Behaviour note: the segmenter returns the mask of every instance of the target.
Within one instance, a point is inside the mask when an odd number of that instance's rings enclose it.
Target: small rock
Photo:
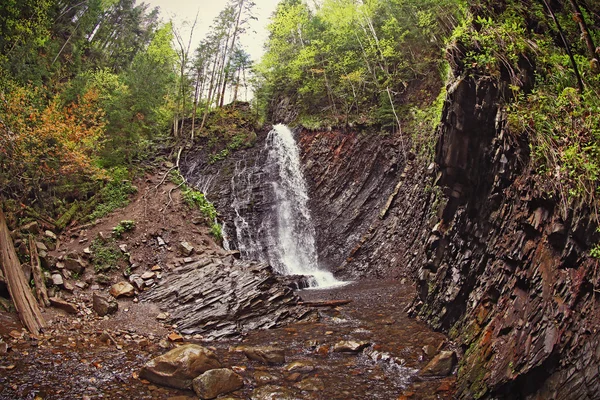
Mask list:
[[[40,232],[38,222],[34,221],[20,227],[20,231],[24,233],[38,234]]]
[[[193,388],[197,395],[202,399],[213,399],[220,395],[232,392],[241,389],[244,385],[242,377],[231,370],[224,368],[208,370],[193,380]]]
[[[117,312],[118,308],[118,304],[116,301],[94,293],[93,296],[93,308],[100,317]]]
[[[49,230],[47,230],[44,232],[45,236],[46,236],[55,241],[57,240],[57,237],[55,233]]]
[[[167,337],[170,341],[175,342],[183,342],[184,338],[179,334],[175,332],[171,332]]]
[[[56,268],[60,269],[64,269],[65,267],[64,263],[62,261],[58,261],[56,264]]]
[[[83,249],[84,254],[89,255],[93,254],[92,253],[90,248],[88,247],[87,247]]]
[[[135,286],[135,287],[138,291],[142,291],[144,287],[145,284],[143,280],[140,276],[139,274],[132,274],[129,278],[129,282]]]
[[[305,360],[303,361],[295,361],[285,366],[285,370],[289,372],[294,372],[307,373],[311,372],[315,370],[315,366],[314,365],[311,361]]]
[[[419,373],[422,376],[445,376],[450,375],[457,361],[457,358],[455,352],[451,351],[442,351],[434,357]]]
[[[157,320],[163,321],[168,319],[169,315],[168,313],[163,313],[165,312],[158,314],[156,317]]]
[[[78,274],[82,273],[82,272],[85,267],[85,263],[77,255],[71,254],[64,259],[64,265],[66,269],[73,272]]]
[[[50,297],[49,299],[51,304],[55,307],[63,310],[70,314],[77,314],[78,310],[77,306],[57,297]]]
[[[253,376],[257,386],[263,385],[275,382],[281,379],[281,378],[275,375],[262,371],[256,371]]]
[[[333,352],[338,352],[357,353],[361,351],[370,345],[370,343],[366,341],[358,341],[351,340],[347,341],[343,341],[339,342],[334,345]]]
[[[124,253],[128,253],[127,244],[120,244],[119,246],[120,250]]]
[[[185,256],[189,256],[193,253],[194,249],[194,247],[190,244],[188,242],[184,241],[185,242],[180,242],[178,248],[182,255],[183,254]]]
[[[8,344],[0,339],[0,355],[6,355],[8,351]]]
[[[58,286],[60,286],[64,284],[64,282],[63,278],[61,274],[55,273],[56,274],[52,274],[51,277],[53,285]]]
[[[143,280],[147,280],[152,279],[154,278],[156,274],[154,272],[148,271],[141,275],[141,279]]]
[[[304,391],[321,391],[325,390],[323,381],[319,378],[315,377],[312,377],[305,379],[295,384],[294,387]]]
[[[298,398],[291,390],[286,388],[273,385],[266,385],[261,387],[254,390],[251,396],[251,400],[295,400]]]
[[[145,364],[140,373],[139,377],[157,384],[182,389],[188,389],[192,388],[192,380],[207,371],[212,369],[221,368],[221,364],[213,352],[201,346],[193,344],[188,344],[174,349],[158,357],[151,360]]]
[[[20,339],[24,337],[25,332],[23,331],[22,331],[13,330],[9,332],[9,336],[10,336],[14,339]]]
[[[42,242],[36,241],[35,243],[38,250],[41,251],[48,251],[48,249],[46,245]]]
[[[433,357],[434,356],[436,352],[436,348],[434,346],[430,345],[424,345],[422,349],[424,354],[429,358]]]
[[[238,350],[240,350],[245,354],[247,358],[266,364],[281,364],[285,362],[285,353],[284,349],[267,346],[264,347],[242,347]]]
[[[67,291],[72,293],[74,290],[74,286],[70,283],[66,281],[63,284],[63,288]]]
[[[158,265],[154,265],[151,269],[151,271],[160,271],[163,269]]]
[[[84,289],[87,287],[87,284],[84,282],[79,281],[75,283],[75,286],[83,290]]]
[[[162,237],[158,236],[157,237],[157,242],[159,246],[165,246],[166,244]]]
[[[184,263],[188,264],[194,262],[194,259],[191,257],[187,257],[183,259]]]
[[[110,290],[110,294],[114,297],[116,298],[123,297],[133,297],[135,293],[135,289],[134,288],[130,283],[126,282],[120,282],[113,285]]]

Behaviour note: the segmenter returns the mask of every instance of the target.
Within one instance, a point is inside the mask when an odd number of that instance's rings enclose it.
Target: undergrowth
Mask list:
[[[137,188],[133,186],[130,179],[128,170],[124,167],[116,167],[108,170],[109,178],[107,183],[102,187],[97,195],[99,198],[99,203],[91,213],[87,219],[92,221],[105,216],[116,209],[124,207],[129,203],[129,196],[137,192]]]
[[[92,263],[96,273],[105,272],[109,271],[113,269],[118,269],[119,265],[119,262],[125,260],[126,256],[119,248],[114,240],[105,240],[98,238],[93,240],[90,246],[90,250],[92,255]]]

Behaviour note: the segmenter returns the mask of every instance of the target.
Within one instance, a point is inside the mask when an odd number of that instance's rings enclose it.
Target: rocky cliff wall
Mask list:
[[[514,136],[508,131],[503,104],[507,97],[504,82],[461,72],[456,58],[455,77],[449,86],[447,101],[444,108],[436,157],[436,168],[445,200],[439,214],[441,218],[426,240],[427,261],[419,268],[418,281],[419,296],[414,305],[414,313],[429,322],[434,328],[449,332],[463,350],[458,373],[458,398],[551,399],[600,399],[600,318],[598,290],[598,261],[588,257],[588,249],[600,238],[585,206],[562,207],[559,196],[544,192],[530,164],[527,138]]]

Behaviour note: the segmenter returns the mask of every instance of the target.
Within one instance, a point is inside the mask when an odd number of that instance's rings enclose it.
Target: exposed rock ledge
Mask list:
[[[294,321],[316,318],[316,313],[308,308],[297,305],[299,299],[290,286],[298,283],[289,281],[289,277],[278,277],[268,265],[234,260],[230,257],[223,259],[206,257],[200,260],[173,270],[169,277],[159,286],[141,296],[142,301],[156,301],[162,309],[170,314],[172,323],[177,324],[178,330],[185,334],[202,334],[206,340],[230,336],[235,336],[254,329],[266,329],[281,326]]]

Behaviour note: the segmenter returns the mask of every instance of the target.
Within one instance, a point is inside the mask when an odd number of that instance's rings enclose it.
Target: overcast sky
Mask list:
[[[197,12],[198,14],[198,21],[194,30],[194,34],[191,49],[191,53],[196,48],[198,44],[206,35],[213,20],[225,6],[227,2],[222,0],[140,0],[138,4],[142,2],[149,4],[153,7],[158,6],[161,10],[161,15],[164,22],[168,22],[171,18],[175,26],[187,41],[192,24]],[[244,36],[241,40],[242,44],[254,60],[258,60],[263,54],[263,45],[267,37],[267,33],[266,28],[279,0],[253,0],[257,5],[253,8],[254,16],[258,18],[258,21],[252,21],[251,29]]]

